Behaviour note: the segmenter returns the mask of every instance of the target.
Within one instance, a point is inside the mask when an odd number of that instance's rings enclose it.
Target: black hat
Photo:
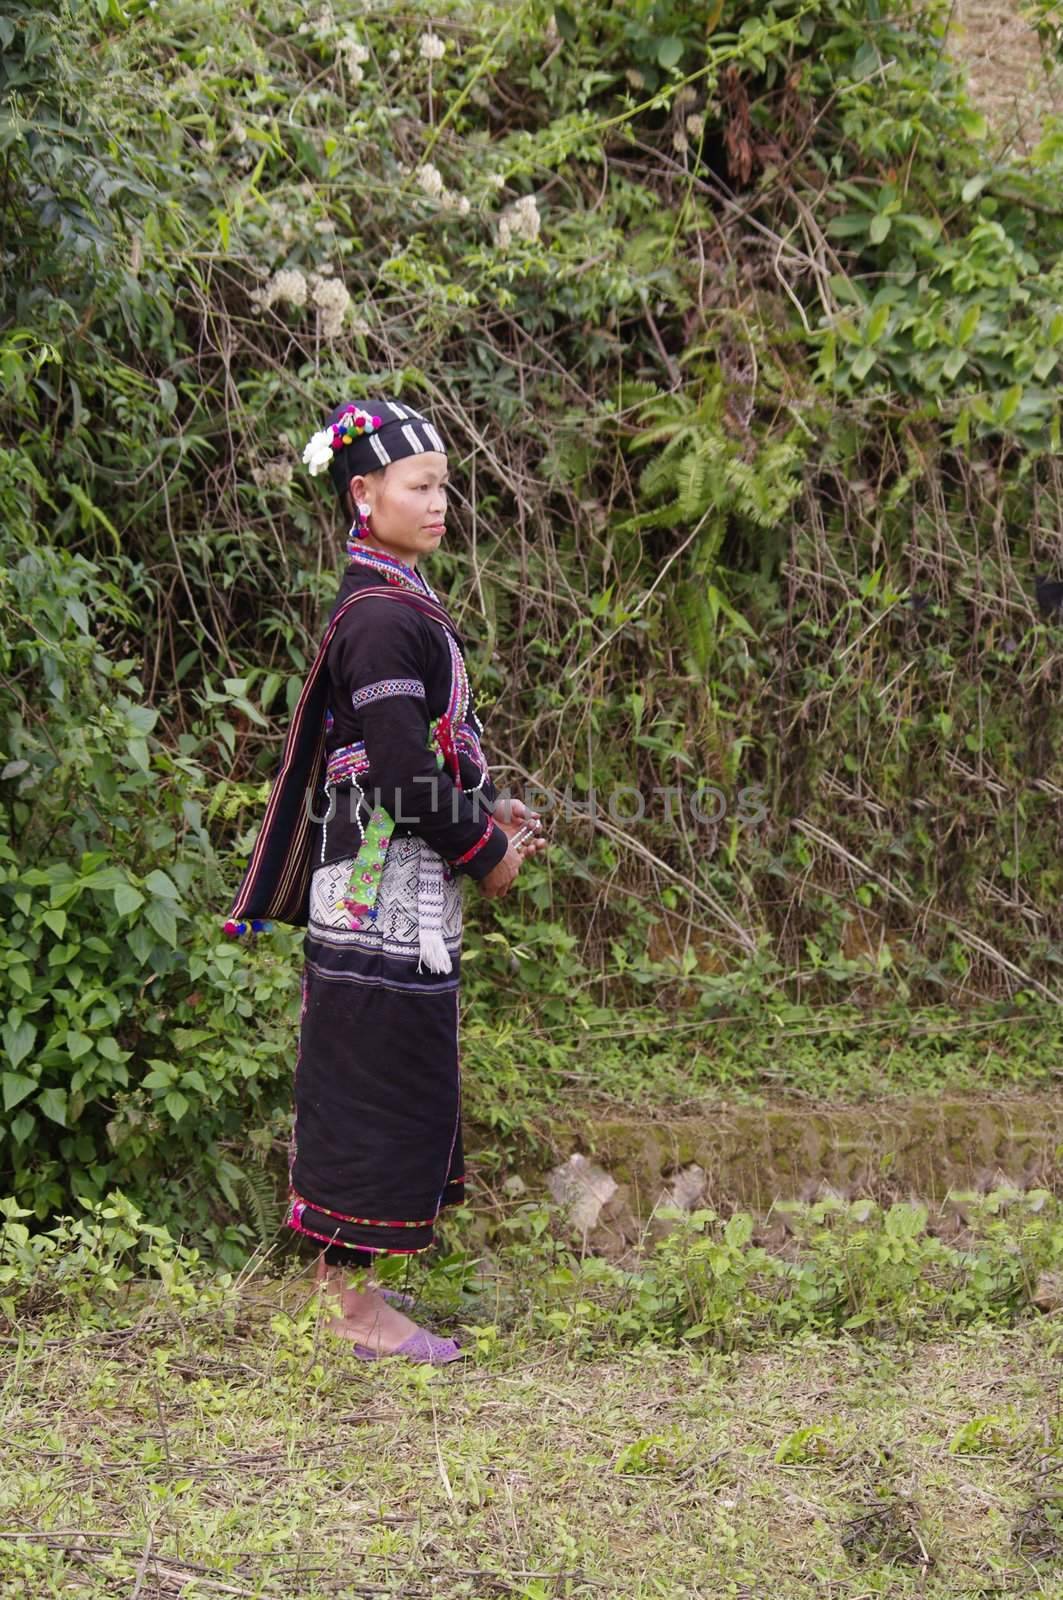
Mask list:
[[[360,404],[348,401],[336,406],[327,418],[323,428],[306,446],[303,457],[313,476],[326,465],[341,502],[353,476],[378,470],[398,459],[430,451],[446,454],[446,447],[438,431],[423,415],[409,407],[393,401],[368,401]]]

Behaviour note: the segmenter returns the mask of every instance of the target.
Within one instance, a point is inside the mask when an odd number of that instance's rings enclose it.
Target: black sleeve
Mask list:
[[[433,670],[432,653],[422,631],[424,624],[418,614],[390,603],[368,600],[357,606],[348,626],[340,625],[329,649],[328,668],[335,692],[346,699],[358,718],[370,766],[360,784],[370,800],[379,792],[379,802],[395,821],[405,823],[457,871],[481,880],[505,854],[508,843],[506,832],[493,821],[489,807],[456,787],[447,771],[439,766],[435,749],[429,746],[430,721],[426,696],[426,674]]]

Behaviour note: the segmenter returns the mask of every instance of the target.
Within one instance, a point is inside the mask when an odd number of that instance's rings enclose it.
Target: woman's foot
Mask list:
[[[368,1359],[400,1353],[414,1360],[439,1364],[454,1359],[461,1353],[454,1341],[440,1338],[420,1328],[395,1305],[389,1303],[380,1290],[361,1290],[344,1287],[345,1272],[343,1268],[331,1268],[321,1259],[318,1270],[318,1280],[320,1291],[335,1303],[341,1315],[332,1318],[326,1325],[331,1333],[352,1343],[357,1353]]]
[[[417,1331],[417,1325],[397,1307],[393,1306],[376,1291],[359,1291],[347,1289],[338,1297],[341,1314],[328,1323],[329,1329],[338,1336],[370,1349],[377,1355],[392,1354]]]

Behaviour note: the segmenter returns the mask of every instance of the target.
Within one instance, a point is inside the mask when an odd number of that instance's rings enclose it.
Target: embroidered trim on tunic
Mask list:
[[[325,780],[326,785],[339,785],[369,770],[370,764],[366,751],[364,741],[356,741],[352,744],[339,747],[327,758]]]
[[[292,1199],[291,1215],[297,1225],[301,1221],[303,1213],[306,1209],[355,1224],[395,1228],[418,1228],[432,1225],[438,1219],[438,1211],[434,1216],[427,1219],[411,1221],[395,1221],[352,1216],[334,1211],[322,1205],[305,1200],[293,1190]]]
[[[407,695],[427,699],[425,684],[420,679],[387,679],[378,681],[353,691],[351,698],[353,707],[356,711],[366,704],[388,697]]]
[[[487,829],[478,842],[462,855],[450,862],[452,867],[461,865],[472,859],[484,846],[494,833],[495,825],[493,819],[489,818]]]
[[[431,1244],[418,1247],[392,1248],[362,1244],[353,1245],[335,1235],[326,1235],[303,1225],[301,1221],[295,1222],[289,1220],[289,1225],[301,1234],[323,1242],[354,1250],[363,1250],[375,1253],[385,1253],[392,1255],[422,1253],[431,1248]]]

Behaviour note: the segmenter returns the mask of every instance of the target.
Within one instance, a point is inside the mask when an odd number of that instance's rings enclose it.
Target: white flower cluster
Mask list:
[[[333,37],[336,31],[336,22],[332,6],[328,0],[323,0],[315,17],[307,19],[300,23],[297,31],[301,35],[310,35],[318,41],[323,41]]]
[[[533,242],[540,236],[541,218],[534,196],[525,195],[500,215],[498,227],[498,242],[500,249],[506,250],[513,239],[520,238]]]
[[[256,486],[270,488],[285,488],[292,482],[293,470],[291,463],[281,458],[251,467],[251,476]]]
[[[442,59],[446,52],[447,42],[430,30],[420,36],[419,43],[419,49],[421,57],[429,62]]]
[[[328,341],[336,340],[341,333],[346,315],[351,303],[350,294],[342,280],[333,277],[327,278],[314,274],[311,279],[311,298],[319,314],[319,325],[321,336]]]
[[[265,287],[252,293],[251,300],[261,310],[268,309],[276,303],[281,302],[299,308],[307,305],[308,289],[307,279],[299,269],[282,269],[274,273]]]
[[[704,133],[705,123],[705,119],[703,115],[695,113],[687,116],[685,125],[688,133],[694,138],[700,139]]]
[[[339,337],[351,303],[350,294],[342,280],[333,276],[331,267],[326,271],[310,273],[309,278],[298,269],[282,269],[275,273],[264,287],[252,293],[251,300],[259,312],[279,302],[298,308],[311,304],[318,313],[320,335],[330,342]]]
[[[337,40],[336,47],[337,54],[344,64],[351,85],[360,83],[364,77],[363,67],[370,57],[369,48],[352,34],[346,33]]]
[[[442,175],[438,169],[431,162],[418,167],[416,174],[419,183],[425,194],[432,198],[440,198],[445,190]]]
[[[445,188],[442,175],[432,163],[425,163],[416,169],[416,177],[421,188],[428,197],[438,201],[441,208],[457,211],[459,215],[467,215],[472,207],[467,196],[458,194]]]

